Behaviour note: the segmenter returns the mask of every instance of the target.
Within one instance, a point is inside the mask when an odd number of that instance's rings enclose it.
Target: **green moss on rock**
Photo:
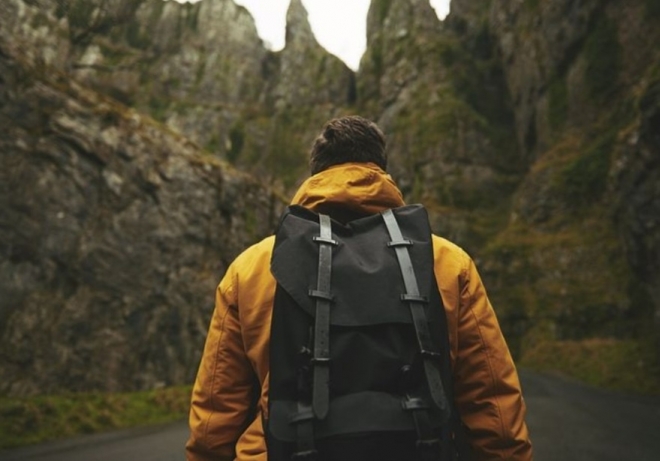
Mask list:
[[[548,118],[551,128],[556,131],[560,129],[564,126],[568,113],[568,86],[565,78],[558,76],[553,79],[548,88]]]
[[[628,296],[629,284],[632,277],[618,237],[609,223],[607,216],[596,209],[584,214],[581,221],[566,222],[558,229],[540,229],[519,221],[512,223],[503,232],[490,242],[482,256],[488,262],[483,275],[506,334],[517,337],[522,353],[543,339],[573,339],[602,336],[621,337],[635,333],[634,320],[629,319],[631,304]]]
[[[381,25],[387,17],[393,2],[393,0],[376,0],[372,2],[371,8],[376,8],[378,21]]]
[[[534,11],[539,7],[540,1],[541,0],[524,0],[524,7],[528,9]]]
[[[648,19],[660,17],[660,0],[645,0],[644,3]]]
[[[242,121],[238,121],[238,122],[232,125],[229,131],[229,137],[231,145],[229,150],[227,153],[227,158],[231,163],[235,163],[239,156],[243,148],[245,141],[245,129],[244,125]]]
[[[646,342],[635,340],[620,340],[609,338],[593,338],[584,340],[557,341],[549,340],[541,341],[534,347],[526,351],[519,362],[520,366],[541,371],[560,372],[595,386],[619,390],[638,392],[648,394],[660,394],[660,372],[653,357],[653,347]]]
[[[607,179],[611,161],[611,154],[615,140],[614,135],[610,133],[599,139],[586,149],[585,153],[575,158],[564,166],[556,177],[556,189],[563,197],[568,206],[574,208],[592,204],[601,198],[607,187]]]
[[[126,26],[126,40],[130,46],[139,49],[147,49],[150,45],[151,42],[147,33],[143,31],[140,22],[135,18],[129,22]]]
[[[0,448],[12,448],[76,435],[144,425],[169,422],[184,419],[189,407],[190,387],[177,387],[145,392],[114,394],[106,393],[84,393],[61,395],[40,396],[28,398],[0,398]]]
[[[618,39],[618,34],[616,26],[604,13],[596,23],[595,27],[589,35],[585,43],[583,52],[586,60],[585,77],[591,99],[597,101],[606,102],[619,85],[619,76],[622,66],[622,49]]]
[[[71,28],[83,28],[88,27],[91,21],[92,15],[96,7],[96,3],[85,0],[75,0],[69,4],[68,15],[69,24]]]

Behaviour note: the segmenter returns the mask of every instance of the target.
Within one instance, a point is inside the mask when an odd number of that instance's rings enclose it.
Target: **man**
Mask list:
[[[262,421],[268,419],[269,335],[276,282],[269,270],[274,240],[272,236],[249,248],[232,263],[217,289],[215,310],[193,392],[190,416],[191,435],[186,447],[188,461],[232,460],[247,461],[267,459]],[[476,460],[532,460],[531,447],[524,419],[525,407],[516,370],[483,286],[473,262],[465,252],[446,240],[433,235],[434,272],[445,308],[448,327],[455,402]],[[387,165],[384,135],[374,123],[356,115],[329,121],[313,145],[311,153],[311,176],[297,191],[292,202],[344,222],[404,205],[401,193],[386,171]],[[255,392],[261,392],[255,409],[251,404],[255,399]]]

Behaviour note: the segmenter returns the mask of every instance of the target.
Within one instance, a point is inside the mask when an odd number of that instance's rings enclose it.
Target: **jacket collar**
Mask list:
[[[291,205],[300,205],[317,212],[327,213],[339,220],[347,221],[341,217],[355,217],[378,213],[386,209],[398,207],[405,204],[401,194],[390,175],[374,164],[370,163],[346,163],[331,167],[307,179],[300,187],[292,200]]]

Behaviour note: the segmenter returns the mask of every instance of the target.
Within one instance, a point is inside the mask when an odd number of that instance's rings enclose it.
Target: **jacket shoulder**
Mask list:
[[[433,234],[432,236],[434,259],[436,268],[441,267],[446,274],[446,270],[451,270],[451,272],[456,274],[463,273],[467,270],[471,263],[471,258],[461,247],[446,239]]]
[[[269,268],[270,260],[275,240],[275,236],[271,235],[245,249],[234,261],[232,264],[232,270],[244,273],[248,273],[255,270],[263,270],[264,264]]]
[[[219,290],[227,299],[228,303],[234,305],[254,305],[257,297],[268,298],[273,296],[269,292],[274,290],[274,280],[270,272],[270,261],[275,237],[270,236],[244,250],[232,263],[220,283]],[[263,300],[256,304],[262,304]]]

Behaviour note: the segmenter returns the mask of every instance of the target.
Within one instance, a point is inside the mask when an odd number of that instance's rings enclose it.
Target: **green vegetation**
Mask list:
[[[562,128],[565,124],[568,113],[568,86],[565,77],[556,76],[549,85],[548,92],[548,117],[551,128],[556,131]]]
[[[199,86],[204,76],[206,68],[206,52],[203,48],[201,55],[195,74],[195,89]]]
[[[301,135],[307,131],[305,124],[313,118],[303,110],[291,109],[282,113],[272,119],[271,132],[268,143],[269,151],[265,159],[264,165],[268,171],[274,173],[274,177],[280,179],[286,188],[291,188],[307,168],[305,154],[309,147]]]
[[[136,53],[132,50],[120,44],[116,44],[111,40],[98,40],[98,44],[102,52],[104,59],[104,64],[111,66],[116,66],[127,63],[130,58],[136,58]]]
[[[376,8],[378,21],[381,25],[386,19],[393,2],[392,0],[376,0],[375,4],[372,3],[371,8]]]
[[[448,87],[440,89],[422,85],[416,88],[411,100],[411,106],[416,110],[402,109],[397,118],[392,133],[393,142],[406,146],[406,156],[402,160],[413,185],[412,195],[407,200],[420,201],[425,191],[433,191],[438,202],[446,206],[454,206],[454,197],[444,177],[430,183],[423,173],[423,166],[435,160],[430,154],[441,145],[450,146],[460,154],[464,147],[459,145],[458,138],[462,125],[482,124],[483,120],[466,104],[455,96],[452,88]]]
[[[528,9],[534,11],[537,9],[540,3],[540,0],[524,0],[524,4],[523,5]]]
[[[69,3],[68,16],[69,24],[71,28],[85,28],[90,26],[92,15],[96,7],[96,3],[85,0],[76,0]],[[58,14],[62,14],[60,8],[58,5]],[[64,10],[66,13],[66,8],[64,5]]]
[[[645,7],[647,15],[650,18],[656,18],[660,16],[660,0],[645,0]]]
[[[61,1],[56,3],[55,14],[58,19],[62,18],[66,15],[68,10],[68,6],[65,2]]]
[[[160,122],[164,122],[167,112],[169,105],[167,99],[155,95],[151,95],[149,99],[149,112],[152,117],[156,120]]]
[[[594,337],[631,337],[644,319],[630,317],[631,309],[629,297],[631,274],[618,237],[601,207],[596,206],[591,210],[583,212],[580,220],[568,220],[562,215],[541,226],[526,224],[520,218],[510,225],[486,246],[483,257],[489,264],[483,275],[492,300],[505,333],[512,340],[511,349],[517,357],[544,340],[575,339]]]
[[[210,153],[216,153],[219,151],[220,145],[219,138],[217,134],[213,134],[209,141],[208,142],[204,147],[204,149]]]
[[[586,61],[585,77],[588,87],[589,95],[594,101],[605,102],[610,98],[618,87],[619,81],[619,75],[622,65],[622,50],[618,39],[616,25],[604,14],[598,21],[594,29],[588,37],[584,46],[584,54]]]
[[[191,3],[186,3],[182,5],[185,12],[185,19],[186,25],[189,29],[193,31],[197,31],[199,17],[200,5]]]
[[[100,393],[85,393],[54,396],[41,396],[26,398],[0,398],[0,448],[10,448],[52,440],[71,436],[115,429],[163,423],[184,419],[188,413],[191,387],[174,387],[159,390],[131,393],[114,394]]]
[[[574,209],[578,207],[592,204],[601,198],[607,186],[607,179],[611,161],[611,154],[615,140],[614,135],[610,133],[595,141],[591,146],[587,147],[583,155],[579,155],[564,166],[555,178],[555,187],[564,200],[568,207]]]
[[[129,45],[135,48],[140,49],[147,49],[150,44],[149,34],[143,31],[140,22],[135,18],[127,23],[126,30],[126,39]]]
[[[243,122],[239,121],[232,125],[229,131],[229,138],[231,143],[229,151],[227,153],[227,158],[231,163],[235,163],[243,148],[245,139],[244,127]]]
[[[47,27],[51,25],[51,21],[47,15],[41,12],[37,12],[34,16],[32,20],[32,27],[36,29],[42,27],[46,26]]]
[[[633,340],[621,340],[602,338],[595,338],[578,341],[542,341],[525,353],[518,364],[523,367],[540,371],[560,371],[564,374],[598,387],[649,394],[660,394],[660,372],[654,359],[653,348],[649,343]]]
[[[444,65],[448,67],[450,81],[456,98],[468,106],[482,121],[481,132],[487,135],[498,154],[492,156],[491,164],[497,164],[502,170],[509,171],[518,169],[516,140],[510,135],[514,125],[514,119],[504,74],[500,60],[494,50],[493,39],[490,33],[488,22],[484,19],[477,34],[471,39],[460,42],[455,40],[444,40],[435,51]]]

